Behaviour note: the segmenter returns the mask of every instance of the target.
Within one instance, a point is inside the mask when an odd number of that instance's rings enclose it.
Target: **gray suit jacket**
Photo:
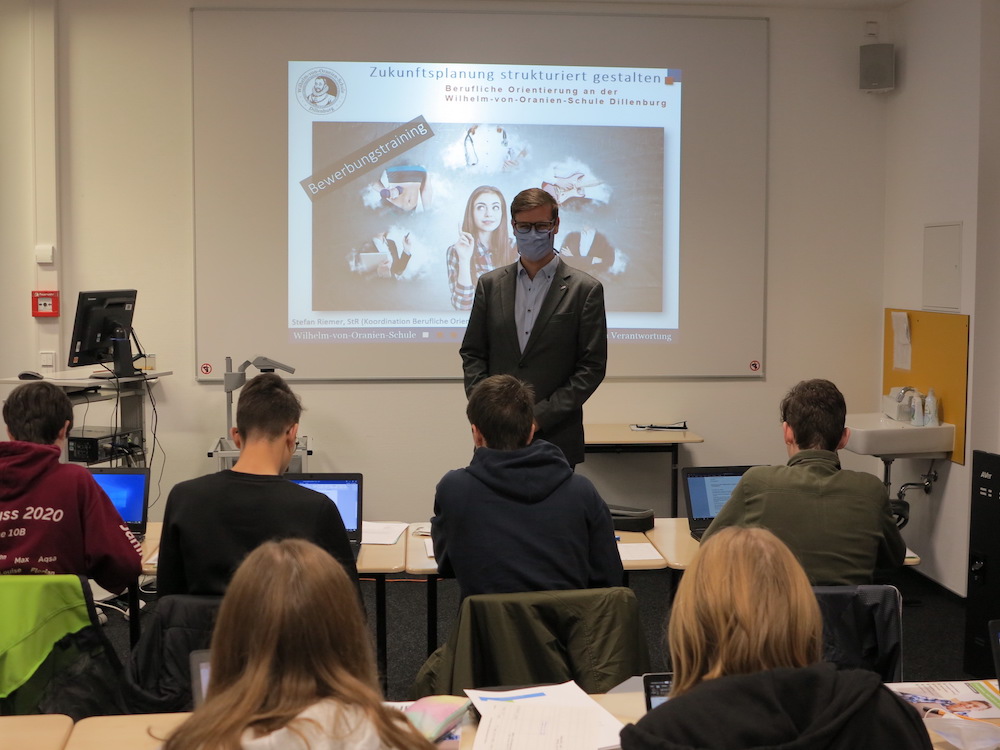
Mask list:
[[[514,316],[518,263],[512,264],[485,274],[479,279],[467,328],[460,351],[463,363],[465,389],[468,395],[479,381],[493,374],[511,374],[534,386],[536,400],[535,417],[539,430],[535,435],[560,447],[571,465],[584,460],[583,404],[595,391],[605,376],[607,360],[607,333],[603,287],[598,280],[560,260],[524,352],[520,352]]]

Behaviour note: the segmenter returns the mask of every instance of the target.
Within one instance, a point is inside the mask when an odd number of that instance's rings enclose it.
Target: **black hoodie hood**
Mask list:
[[[573,475],[573,471],[559,448],[543,440],[537,440],[531,444],[518,450],[497,450],[486,447],[477,448],[467,471],[498,495],[523,503],[536,503],[544,500]]]
[[[837,671],[829,664],[819,664],[801,669],[778,669],[747,675],[730,676],[705,681],[687,693],[665,703],[622,731],[622,750],[697,750],[731,748],[750,750],[854,750],[861,748],[927,748],[931,745],[917,713],[882,686],[878,674],[864,670]]]

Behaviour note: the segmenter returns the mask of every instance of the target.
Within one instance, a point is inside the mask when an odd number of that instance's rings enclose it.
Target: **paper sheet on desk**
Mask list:
[[[570,706],[553,706],[537,703],[501,703],[494,711],[483,717],[478,728],[473,750],[508,750],[513,747],[519,750],[585,750],[597,748],[594,737],[596,717],[585,708]]]
[[[376,522],[362,521],[362,544],[388,545],[392,545],[396,543],[403,532],[408,528],[408,524],[400,522]]]
[[[579,743],[565,741],[560,747],[584,750],[608,750],[619,747],[619,734],[624,725],[572,681],[560,684],[538,686],[504,691],[465,690],[473,705],[485,719],[502,706],[508,706],[514,703],[525,706],[537,706],[542,710],[558,707],[570,708],[592,717],[595,723],[587,741]],[[506,745],[480,745],[478,732],[474,750],[491,750],[495,748],[516,747],[520,750],[525,746],[520,741]],[[509,717],[500,717],[502,724],[515,720],[517,716],[513,715]],[[536,746],[556,748],[561,745],[548,744]]]
[[[661,555],[651,543],[646,542],[644,543],[619,543],[618,546],[619,553],[622,561],[639,560],[655,560],[661,558]]]
[[[423,539],[425,550],[427,557],[434,559],[435,556],[432,539],[428,538]]]

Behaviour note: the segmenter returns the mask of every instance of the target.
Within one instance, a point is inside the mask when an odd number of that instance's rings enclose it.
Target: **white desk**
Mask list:
[[[699,547],[699,543],[691,537],[687,518],[655,518],[653,528],[645,535],[666,561],[666,566],[674,570],[685,570],[690,564]],[[921,561],[919,556],[911,550],[907,549],[903,565],[910,566],[919,565]]]
[[[76,723],[65,746],[65,750],[107,750],[114,747],[128,748],[130,750],[157,750],[168,735],[190,715],[189,713],[166,713],[111,716],[98,716],[85,718]]]
[[[0,716],[0,750],[62,750],[73,728],[73,721],[69,716],[58,714],[40,715]]]

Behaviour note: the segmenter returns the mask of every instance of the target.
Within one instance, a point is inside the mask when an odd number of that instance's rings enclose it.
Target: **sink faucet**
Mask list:
[[[896,397],[896,401],[899,403],[902,403],[904,399],[907,392],[916,392],[916,389],[914,387],[906,386],[902,387]]]

